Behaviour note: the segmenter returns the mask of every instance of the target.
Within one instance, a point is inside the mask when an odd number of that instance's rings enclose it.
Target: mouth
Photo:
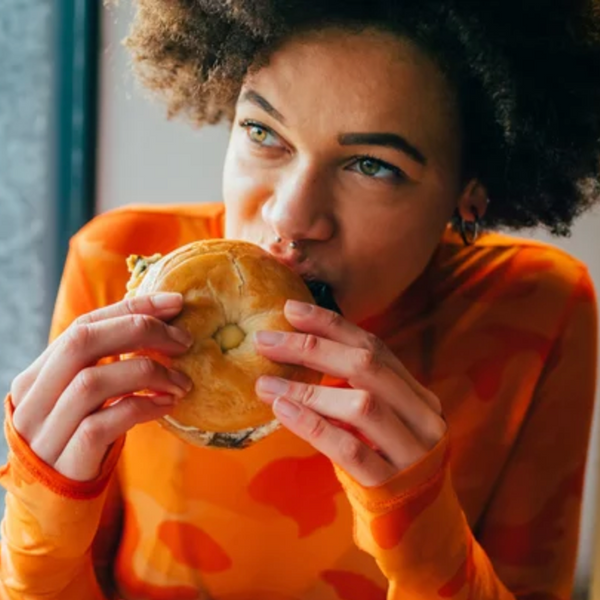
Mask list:
[[[330,285],[324,282],[313,279],[304,279],[317,305],[328,310],[330,310],[342,315],[342,312],[336,302]]]
[[[272,256],[302,277],[310,291],[317,305],[328,310],[331,310],[341,315],[343,313],[335,300],[332,288],[330,284],[324,281],[315,274],[308,262],[293,255],[284,255],[270,251],[270,249],[265,248]]]

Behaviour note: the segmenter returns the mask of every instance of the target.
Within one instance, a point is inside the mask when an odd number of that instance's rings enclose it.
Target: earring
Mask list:
[[[280,236],[276,236],[275,238],[275,242],[277,243],[281,243],[282,242],[282,238]]]
[[[289,244],[289,248],[293,250],[297,249],[298,247],[298,242],[293,240]]]
[[[474,218],[473,221],[467,221],[461,215],[460,220],[460,233],[465,246],[471,246],[476,242],[480,234],[481,228],[481,221],[476,208],[471,206],[471,212]]]

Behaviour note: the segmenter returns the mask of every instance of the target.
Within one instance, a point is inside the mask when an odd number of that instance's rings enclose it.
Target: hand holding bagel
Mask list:
[[[285,316],[298,332],[258,332],[257,337],[257,350],[270,360],[304,366],[347,381],[351,389],[342,389],[262,376],[257,383],[257,394],[272,407],[276,416],[283,425],[327,456],[364,486],[377,486],[418,461],[442,439],[446,430],[440,403],[436,396],[421,386],[386,346],[377,338],[346,320],[338,314],[313,305],[291,301],[286,304]]]
[[[103,359],[143,348],[167,357],[175,357],[185,352],[193,341],[189,334],[166,323],[181,311],[183,304],[181,295],[169,293],[128,299],[81,316],[60,336],[24,371],[14,379],[11,389],[14,428],[44,462],[69,479],[87,481],[96,478],[109,447],[135,425],[157,419],[168,413],[177,398],[183,397],[193,384],[188,377],[147,357],[136,357],[133,361],[102,364]],[[135,393],[142,389],[149,390],[143,397]]]

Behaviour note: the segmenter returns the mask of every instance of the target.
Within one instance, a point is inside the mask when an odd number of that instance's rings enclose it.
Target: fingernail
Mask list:
[[[298,417],[301,411],[300,407],[296,404],[287,400],[282,398],[278,398],[273,405],[273,409],[276,414],[279,414],[289,419],[294,419]]]
[[[259,393],[265,393],[273,395],[283,395],[287,393],[289,389],[289,385],[286,380],[276,377],[264,376],[259,378],[257,384],[257,389]]]
[[[168,376],[171,381],[185,392],[189,392],[193,387],[193,383],[189,377],[183,373],[173,370],[169,370]]]
[[[193,336],[188,332],[182,329],[172,326],[168,326],[168,332],[171,338],[178,343],[186,347],[190,347],[193,342]]]
[[[258,344],[265,346],[274,346],[278,345],[282,343],[284,339],[284,335],[282,332],[268,331],[260,331],[255,334],[255,339]]]
[[[150,299],[155,308],[162,310],[170,309],[179,307],[182,303],[182,295],[179,293],[158,293],[151,296],[150,295]]]
[[[175,404],[176,400],[173,396],[156,396],[151,398],[151,402],[156,405],[159,406],[171,406]]]
[[[311,313],[313,309],[313,305],[293,300],[288,300],[286,303],[285,310],[290,314],[296,316],[306,316]]]

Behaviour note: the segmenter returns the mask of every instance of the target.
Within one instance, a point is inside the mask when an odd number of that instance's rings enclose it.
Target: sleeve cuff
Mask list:
[[[443,477],[450,458],[450,448],[447,433],[434,448],[419,461],[381,484],[373,487],[365,487],[359,483],[337,465],[334,466],[337,477],[348,496],[370,513],[376,513],[389,510],[403,504],[426,488],[432,485]]]
[[[5,398],[5,434],[10,451],[13,457],[10,467],[14,470],[18,470],[24,480],[34,479],[46,488],[62,497],[78,500],[88,500],[96,498],[104,492],[119,459],[125,438],[124,436],[111,447],[104,460],[100,472],[96,478],[90,481],[81,482],[72,480],[61,474],[39,458],[31,449],[29,445],[14,428],[13,421],[14,408],[10,394]],[[4,475],[9,466],[5,465],[0,472],[0,475]]]

